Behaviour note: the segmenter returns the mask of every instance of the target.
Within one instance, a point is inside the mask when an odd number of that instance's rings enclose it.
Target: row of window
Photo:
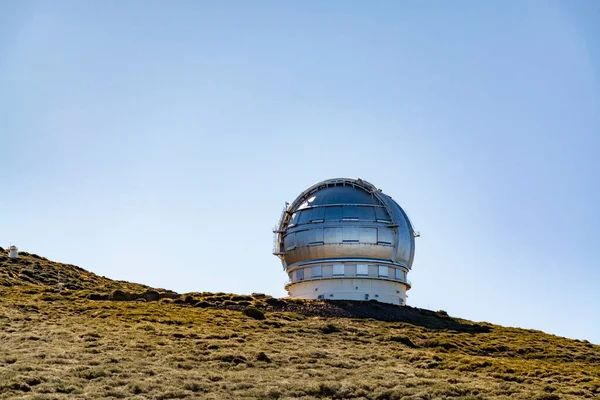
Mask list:
[[[294,212],[288,225],[290,227],[297,225],[335,220],[362,221],[376,221],[390,223],[390,218],[386,209],[382,206],[364,205],[338,205],[334,206],[324,206],[309,208]]]
[[[309,279],[328,277],[357,276],[355,277],[376,277],[400,280],[401,281],[406,281],[406,272],[402,269],[380,265],[358,264],[345,264],[340,263],[336,264],[323,266],[319,265],[297,269],[289,274],[290,281],[294,282]]]
[[[394,230],[386,228],[371,228],[351,226],[345,227],[333,227],[309,229],[288,233],[284,238],[284,249],[287,251],[292,250],[297,247],[302,247],[327,244],[350,243],[358,243],[388,245],[392,245],[395,241],[395,234]]]

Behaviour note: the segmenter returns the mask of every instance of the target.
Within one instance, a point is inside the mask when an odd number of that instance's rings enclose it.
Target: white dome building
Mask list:
[[[11,245],[8,250],[9,250],[9,258],[14,259],[18,258],[18,249],[15,245]]]
[[[279,223],[274,230],[275,235],[274,254],[280,258],[289,278],[286,288],[291,298],[343,300],[376,300],[381,302],[406,305],[406,291],[412,287],[406,276],[412,267],[415,248],[415,237],[420,236],[414,230],[405,212],[392,198],[384,194],[373,185],[361,179],[339,178],[317,183],[301,193],[295,201],[284,210]]]

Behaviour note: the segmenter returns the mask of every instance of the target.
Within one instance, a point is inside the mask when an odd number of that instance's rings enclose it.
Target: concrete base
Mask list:
[[[345,300],[376,300],[380,302],[401,305],[406,305],[406,286],[399,282],[375,279],[347,278],[334,278],[330,279],[319,279],[302,281],[291,284],[288,288],[289,298]]]

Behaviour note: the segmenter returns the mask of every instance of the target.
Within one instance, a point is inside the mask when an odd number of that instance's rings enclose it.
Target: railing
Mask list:
[[[284,253],[281,248],[281,244],[279,240],[279,237],[280,233],[276,232],[274,232],[273,237],[273,254],[275,255],[279,255],[284,254]]]
[[[286,202],[281,213],[280,218],[278,224],[273,227],[273,234],[274,232],[273,241],[273,255],[280,255],[284,254],[281,247],[282,247],[279,239],[279,235],[283,232],[281,228],[284,218],[289,206],[290,205]]]

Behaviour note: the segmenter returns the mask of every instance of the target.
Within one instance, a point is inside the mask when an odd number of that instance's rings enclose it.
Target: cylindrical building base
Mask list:
[[[406,305],[406,286],[402,283],[389,280],[353,278],[347,278],[337,279],[334,278],[330,279],[317,279],[297,282],[288,286],[289,297],[293,298],[316,299],[343,300],[376,300],[380,302],[401,305]]]

